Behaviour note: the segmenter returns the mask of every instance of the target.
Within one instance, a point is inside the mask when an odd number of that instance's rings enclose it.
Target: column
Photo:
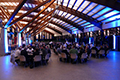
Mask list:
[[[28,41],[27,34],[24,34],[25,45],[28,45]]]
[[[103,44],[104,36],[104,32],[105,31],[101,30],[101,44],[100,42],[101,46]]]
[[[22,46],[21,37],[21,33],[18,33],[18,45],[19,47]]]
[[[31,44],[32,43],[31,36],[32,35],[29,35],[28,40],[28,44]]]
[[[29,43],[29,41],[28,43],[29,38],[27,34],[25,34],[26,36],[26,45],[30,44]]]
[[[34,37],[32,36],[30,37],[31,43],[34,41]]]
[[[5,55],[5,53],[8,53],[8,44],[7,44],[8,42],[7,42],[7,29],[2,29],[2,28],[0,28],[0,50],[1,52],[0,52],[0,56],[2,56]],[[5,40],[6,39],[6,41]],[[6,43],[5,43],[6,42]],[[6,45],[6,46],[5,45]]]

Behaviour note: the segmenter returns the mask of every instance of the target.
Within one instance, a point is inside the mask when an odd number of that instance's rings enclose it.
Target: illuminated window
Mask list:
[[[41,38],[41,31],[40,33],[40,40]]]
[[[113,35],[113,49],[116,49],[116,37],[117,36]]]
[[[92,37],[92,32],[90,32],[90,37]]]
[[[101,34],[100,33],[100,29],[98,33],[100,36]]]
[[[106,30],[104,30],[104,34],[106,37]]]
[[[89,32],[87,32],[88,37],[89,36]]]
[[[78,36],[80,39],[81,35],[81,34],[79,34]]]
[[[107,36],[111,35],[108,33],[110,33],[108,29],[107,32]]]
[[[38,39],[38,35],[36,35],[36,39]]]

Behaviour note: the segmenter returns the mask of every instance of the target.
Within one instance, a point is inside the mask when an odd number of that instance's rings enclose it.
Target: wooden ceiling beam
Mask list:
[[[9,17],[10,15],[10,13],[7,8],[6,10],[3,9],[2,12],[3,10],[5,14],[3,15],[6,15],[7,19],[9,19],[8,15]],[[20,27],[22,27],[23,26],[19,23],[21,22],[16,22],[18,23],[14,23],[16,24],[11,26],[15,29],[14,25],[15,27],[16,25],[19,29],[20,31]],[[2,6],[0,7],[3,8]]]
[[[68,32],[71,34],[72,34],[72,31],[70,29],[66,28],[59,24],[53,21],[50,21],[50,23],[55,25],[59,27]]]
[[[6,18],[7,19],[9,19],[9,16],[3,8],[4,7],[0,6],[0,10],[3,12],[1,12],[2,16]],[[13,26],[15,25],[11,26],[12,28],[17,29]],[[6,23],[7,23],[7,22],[6,21]],[[4,26],[5,26],[5,25],[4,24]]]
[[[30,31],[34,30],[38,26],[38,27],[43,20],[44,22],[49,21],[50,19],[47,19],[48,18],[48,16],[51,16],[53,12],[54,13],[55,9],[50,12],[49,14],[42,18],[40,22],[37,22],[36,26],[34,27],[26,33],[30,33]],[[44,19],[47,19],[47,20]],[[45,21],[44,21],[45,20]]]
[[[51,20],[49,19],[53,18],[51,16],[50,18],[44,21],[40,26],[41,27],[35,27],[37,28],[33,31],[31,31],[33,32],[29,34],[34,34],[38,32],[39,32],[39,30],[43,29],[41,28],[47,25],[49,23],[45,23]]]
[[[19,28],[20,31],[20,27],[24,27],[19,23],[21,22],[18,22],[14,24]],[[10,14],[10,13],[7,8],[6,10],[8,14],[9,16]]]
[[[32,34],[30,32],[32,31],[32,33],[34,32],[39,29],[42,25],[46,24],[46,21],[47,23],[50,19],[50,18],[46,20],[41,24],[35,28],[30,30],[31,31],[27,33],[30,34]],[[39,28],[39,26],[40,26],[40,27]]]
[[[41,19],[45,17],[45,15],[41,17],[37,17],[39,18],[33,22],[33,23],[28,26],[29,27],[34,26],[32,28],[37,26],[37,24],[36,23]],[[35,24],[35,26],[32,25]],[[29,22],[29,21],[28,20],[28,22]],[[38,23],[38,25],[39,25],[39,24]]]
[[[2,3],[7,2],[12,2],[10,3],[15,2],[16,3],[20,1],[18,0],[6,0],[8,1],[4,0],[0,0],[0,2],[4,2]],[[37,1],[33,0],[35,1],[31,0],[27,0],[26,3],[37,4],[39,2]]]
[[[64,21],[69,24],[77,28],[81,31],[83,32],[82,26],[79,25],[73,21],[70,20],[60,16],[56,14],[55,13],[54,17],[63,21]]]
[[[37,24],[39,24],[44,20],[50,16],[52,15],[52,12],[53,14],[56,9],[53,10],[47,15],[43,18],[42,18],[40,22],[37,22]]]
[[[24,17],[28,15],[32,12],[36,10],[40,7],[49,2],[49,0],[44,1],[43,3],[41,3],[37,6],[26,13],[22,15],[18,18],[13,21],[12,21],[10,25],[11,25],[22,19]]]
[[[30,24],[42,13],[50,6],[54,3],[55,0],[52,0],[52,2],[51,0],[49,4],[48,2],[48,5],[39,12],[30,22],[29,20],[29,23],[20,30],[20,32],[24,31],[28,26]]]
[[[62,32],[61,32],[54,28],[48,25],[47,28],[51,29],[58,33],[62,35]]]
[[[30,4],[37,5],[43,3],[45,1],[41,2],[37,2],[29,0],[27,1],[30,1],[25,3]],[[12,5],[3,5],[9,9],[15,9],[17,7],[14,5],[10,6]],[[30,8],[27,8],[23,6],[21,9],[22,10],[28,10],[26,11],[33,9],[29,7]],[[53,8],[58,4],[54,3],[52,3],[54,4],[49,7]],[[7,2],[11,2],[9,1],[4,1]],[[43,5],[46,6],[47,6],[47,4]],[[0,2],[2,2],[1,0]],[[49,1],[50,1],[51,0],[49,0]],[[17,0],[17,2],[18,2],[18,1]],[[34,2],[35,2],[35,3],[34,4]]]
[[[24,4],[27,0],[21,0],[19,3],[19,4],[14,11],[9,18],[7,24],[6,22],[5,28],[11,27],[9,25],[14,18],[15,16]]]
[[[46,32],[52,35],[54,35],[54,34],[47,30],[43,30]]]
[[[38,29],[39,30],[31,34],[33,35],[30,36],[35,36],[36,35],[45,29],[47,24],[44,24],[43,26]]]

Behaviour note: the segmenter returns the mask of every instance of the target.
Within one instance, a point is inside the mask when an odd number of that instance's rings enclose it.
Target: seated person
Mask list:
[[[83,47],[80,47],[80,52],[78,54],[78,59],[80,59],[82,54],[86,52],[85,51]]]
[[[85,50],[86,54],[87,52],[88,58],[89,58],[91,51],[90,46],[88,45],[86,45]]]
[[[33,55],[33,49],[30,45],[28,49],[27,48],[28,55]]]
[[[71,48],[71,46],[69,44],[67,47],[67,51],[69,52]]]
[[[24,55],[26,57],[27,54],[28,56],[26,49],[28,49],[23,46],[21,50],[21,51],[20,55]]]
[[[36,44],[32,43],[32,48],[35,49],[35,45]]]
[[[96,45],[95,45],[90,49],[92,50],[96,50],[96,54],[98,54],[98,48],[97,50]]]
[[[107,51],[111,49],[109,47],[106,43],[105,50],[105,58],[107,55]]]
[[[41,53],[42,59],[43,60],[45,60],[45,56],[49,53],[48,52],[45,46],[43,46],[41,47],[42,55]]]
[[[92,50],[93,49],[97,51],[99,50],[97,49],[95,43],[94,46],[90,49]]]
[[[92,42],[90,45],[90,49],[94,46]]]
[[[57,44],[56,51],[57,56],[59,54],[61,54],[60,46],[61,45]]]
[[[74,54],[78,55],[78,52],[75,48],[75,46],[72,46],[72,48],[69,52],[70,54]],[[74,62],[75,64],[76,60],[71,60],[73,64]]]
[[[105,50],[101,44],[99,51],[101,50]]]
[[[61,50],[58,46],[57,51],[58,52],[56,53],[61,54]]]
[[[33,55],[35,58],[35,55],[39,55],[39,49],[37,47],[34,51]]]
[[[85,43],[83,42],[82,41],[81,47],[85,48],[83,47],[85,47]]]
[[[15,61],[18,65],[19,61],[20,63],[19,56],[21,52],[21,48],[19,46],[15,52],[14,57],[15,57]]]
[[[29,58],[29,62],[30,68],[33,68],[33,60],[34,62],[33,57],[34,57],[33,53],[34,51],[32,47],[30,45],[29,48],[26,50],[28,54]]]
[[[79,50],[79,45],[80,44],[76,43],[76,49]]]
[[[26,48],[22,47],[21,54],[19,55],[24,55],[26,59],[25,66],[26,68],[29,64],[29,58],[27,53]]]
[[[70,55],[67,50],[65,46],[63,46],[63,48],[62,52],[66,54],[67,56],[67,62],[69,62],[70,56]]]
[[[51,57],[51,51],[49,47],[47,46],[46,45],[47,52],[50,56],[48,57]]]
[[[69,52],[71,54],[78,54],[78,52],[75,48],[75,46],[72,46],[72,50],[71,48]]]
[[[98,49],[98,53],[100,50],[105,50],[101,44],[99,51]],[[97,54],[97,58],[98,56],[100,54]]]

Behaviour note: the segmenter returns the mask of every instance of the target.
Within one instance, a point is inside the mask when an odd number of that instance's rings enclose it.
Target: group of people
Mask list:
[[[90,58],[91,54],[91,50],[94,49],[96,50],[97,58],[99,54],[98,53],[99,51],[103,49],[104,51],[105,49],[105,56],[107,56],[107,52],[106,54],[107,50],[109,50],[109,46],[106,44],[101,45],[99,49],[98,50],[97,45],[96,47],[94,43],[94,45],[92,44],[85,44],[84,41],[81,45],[78,43],[72,43],[74,44],[68,43],[59,43],[55,45],[54,46],[54,52],[57,54],[65,53],[67,56],[67,61],[69,62],[71,58],[70,57],[71,54],[77,54],[78,58],[78,61],[81,61],[81,56],[83,53],[87,53],[87,57],[86,60],[88,60]]]
[[[16,49],[15,50],[14,54],[15,62],[19,64],[20,64],[20,57],[18,56],[23,55],[24,56],[26,60],[25,63],[25,67],[30,66],[28,67],[33,68],[34,66],[34,57],[37,55],[41,55],[42,60],[41,60],[44,65],[44,62],[49,62],[48,61],[48,59],[45,61],[45,57],[48,53],[50,58],[51,56],[51,48],[50,50],[49,45],[39,43],[35,42],[37,43],[33,43],[26,46],[25,44],[24,46],[24,44]]]
[[[95,57],[99,58],[99,52],[102,50],[104,50],[104,54],[106,58],[108,53],[106,52],[110,50],[110,49],[108,45],[109,44],[104,44],[99,46],[94,45],[91,49],[91,50],[95,50],[96,52],[94,56]]]
[[[67,57],[66,59],[68,63],[71,59],[71,54],[75,54],[79,57],[77,58],[79,62],[80,60],[81,62],[81,57],[83,53],[87,53],[87,58],[84,60],[86,61],[90,58],[91,54],[91,50],[94,50],[92,49],[96,50],[96,54],[98,58],[99,54],[100,49],[101,50],[105,50],[105,58],[107,55],[107,51],[109,50],[109,46],[106,44],[100,45],[102,46],[97,46],[94,44],[95,45],[91,44],[86,44],[83,42],[82,44],[76,43],[71,43],[67,42],[63,43],[54,43],[52,42],[48,44],[38,42],[34,42],[34,43],[27,45],[27,46],[24,44],[16,49],[15,50],[14,54],[15,62],[19,64],[20,62],[19,56],[22,55],[26,58],[25,67],[30,66],[30,68],[33,68],[34,66],[34,57],[37,55],[41,55],[42,59],[42,63],[44,63],[44,61],[47,62],[48,60],[45,61],[45,57],[48,53],[50,58],[51,56],[51,51],[50,47],[53,48],[54,52],[57,54],[65,53]],[[73,60],[72,63],[74,63],[77,61]]]

